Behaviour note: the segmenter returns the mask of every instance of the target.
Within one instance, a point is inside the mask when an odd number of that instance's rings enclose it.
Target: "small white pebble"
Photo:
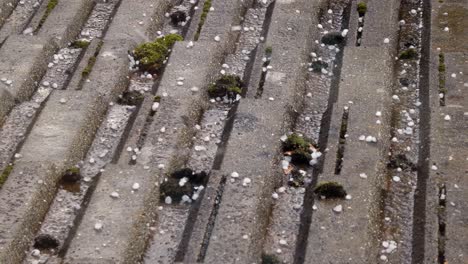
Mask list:
[[[109,195],[113,198],[119,198],[119,193],[118,193],[114,191],[115,192],[113,192]]]
[[[95,222],[94,228],[97,232],[98,231],[102,230],[103,226],[102,222],[97,222],[96,224]]]
[[[242,185],[245,186],[249,185],[251,183],[251,179],[249,178],[244,178],[243,181]]]
[[[333,211],[337,213],[341,213],[343,209],[342,205],[338,205],[334,207],[333,210]]]
[[[139,183],[135,183],[132,185],[132,189],[134,190],[138,190],[140,188],[140,184]]]

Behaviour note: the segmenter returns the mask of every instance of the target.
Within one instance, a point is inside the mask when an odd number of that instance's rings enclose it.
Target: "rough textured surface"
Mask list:
[[[288,263],[395,263],[408,264],[463,263],[467,261],[466,146],[467,31],[468,11],[464,0],[233,0],[0,0],[0,263],[38,264],[43,263],[127,263],[131,264],[198,263]],[[136,46],[170,34],[180,34],[183,39],[167,49],[158,46],[161,64],[145,72],[133,55]],[[160,195],[160,185],[182,167],[198,172],[173,181],[174,188],[185,192],[181,202]],[[320,198],[314,189],[328,180],[340,182],[349,196],[341,200]],[[230,88],[228,96],[211,98],[208,90],[224,75],[236,75],[242,82]],[[314,149],[284,151],[281,144],[291,132],[314,140]],[[314,159],[297,161],[306,150]],[[366,14],[359,14],[356,8],[366,2]]]

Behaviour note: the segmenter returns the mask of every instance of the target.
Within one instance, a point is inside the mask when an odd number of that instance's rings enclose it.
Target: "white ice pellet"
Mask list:
[[[333,211],[337,213],[341,213],[343,209],[342,205],[338,205],[334,207],[333,210]]]
[[[96,224],[95,222],[94,228],[97,232],[98,231],[102,230],[103,226],[102,222],[97,222]]]
[[[249,185],[251,183],[251,179],[249,178],[244,178],[243,181],[242,185],[245,186]]]

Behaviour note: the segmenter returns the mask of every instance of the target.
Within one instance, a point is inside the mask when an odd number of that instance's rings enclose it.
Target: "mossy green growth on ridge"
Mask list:
[[[7,165],[3,172],[0,175],[0,188],[1,188],[8,178],[11,173],[13,169],[13,164],[8,164],[10,165]]]
[[[183,37],[177,34],[170,34],[163,37],[159,38],[152,42],[144,43],[136,47],[133,53],[135,57],[139,62],[139,68],[145,71],[154,72],[159,70],[170,51],[170,50],[176,41],[182,41]]]

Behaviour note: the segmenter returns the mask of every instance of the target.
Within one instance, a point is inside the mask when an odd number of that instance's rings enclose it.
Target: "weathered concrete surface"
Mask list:
[[[92,57],[96,58],[96,54],[100,54],[98,53],[99,43],[102,41],[94,38],[89,44],[86,50],[79,63],[76,67],[75,69],[75,73],[71,78],[68,84],[67,89],[72,90],[76,90],[81,89],[83,84],[88,78],[83,75],[83,72],[85,69],[89,64],[90,60]],[[120,75],[125,75],[126,71]]]
[[[319,1],[307,1],[285,2],[281,1],[276,3],[267,40],[267,44],[271,46],[273,51],[271,63],[272,69],[267,75],[262,99],[247,98],[240,101],[220,172],[228,176],[235,171],[239,173],[240,178],[232,182],[228,179],[209,243],[205,259],[206,263],[246,263],[257,262],[260,258],[270,204],[273,185],[280,180],[281,174],[278,162],[280,142],[279,138],[289,129],[290,113],[298,106],[295,102],[303,87],[304,69],[301,65],[307,58],[307,37],[310,33],[311,19],[310,13],[316,8]],[[245,177],[251,179],[251,183],[243,187],[242,182]],[[304,14],[300,16],[295,15],[297,9],[304,10]],[[285,28],[286,23],[292,30]]]
[[[378,202],[377,192],[381,185],[384,176],[382,172],[386,162],[384,153],[387,149],[389,127],[387,122],[390,114],[387,106],[392,88],[392,58],[388,52],[382,52],[381,48],[346,47],[343,60],[339,97],[335,107],[330,129],[328,150],[323,173],[318,177],[318,182],[325,181],[338,181],[352,197],[350,201],[332,200],[316,200],[317,210],[313,213],[305,263],[329,263],[330,259],[337,263],[376,263],[376,248],[380,245],[375,235],[379,232],[377,224]],[[347,134],[341,175],[334,175],[337,149],[339,138],[343,110],[345,106],[349,106],[349,114]],[[377,137],[377,143],[368,143],[357,139],[362,135]],[[332,209],[338,205],[343,205],[343,212],[335,213]],[[382,111],[383,116],[379,118],[374,115],[378,111]],[[359,176],[363,172],[369,177],[365,180]],[[382,124],[376,124],[377,119],[381,119]]]
[[[205,189],[199,205],[199,210],[195,219],[190,220],[195,222],[193,225],[193,230],[189,239],[188,245],[185,252],[184,263],[195,263],[202,252],[202,251],[206,249],[206,245],[204,239],[209,235],[208,233],[213,224],[215,207],[218,205],[217,196],[221,196],[223,187],[222,176],[217,170],[212,170],[210,174],[210,179]]]
[[[40,37],[47,38],[56,43],[59,47],[63,47],[76,38],[80,32],[82,27],[86,21],[95,3],[93,0],[60,0],[56,6],[49,15],[37,34]]]
[[[15,162],[15,168],[0,192],[0,198],[3,202],[0,206],[0,235],[1,239],[0,248],[0,263],[16,263],[20,260],[38,227],[41,220],[47,211],[49,205],[55,194],[56,185],[62,174],[66,169],[76,164],[85,154],[94,137],[95,132],[100,123],[95,114],[103,107],[101,99],[92,93],[81,93],[73,91],[63,91],[52,94],[47,104],[43,110],[21,150],[22,158]],[[63,99],[68,101],[63,104]]]
[[[212,1],[212,7],[214,10],[209,11],[206,19],[200,34],[199,41],[213,41],[216,36],[220,38],[219,42],[225,52],[233,51],[236,37],[238,33],[232,31],[232,26],[239,26],[241,23],[241,15],[251,4],[253,0],[219,0],[217,1]]]
[[[5,117],[7,114],[13,107],[15,103],[14,98],[9,91],[7,91],[4,87],[0,87],[0,126],[3,124]]]
[[[467,112],[468,102],[466,95],[468,85],[467,72],[468,59],[466,41],[468,22],[468,10],[464,1],[445,1],[441,3],[437,0],[432,0],[431,23],[430,93],[431,120],[430,124],[430,166],[436,164],[437,170],[430,170],[426,193],[426,215],[425,262],[430,263],[436,263],[441,252],[448,263],[463,263],[468,262],[468,245],[466,241],[468,234],[467,223],[468,217],[466,213],[468,188],[466,159],[467,155]],[[439,55],[441,51],[445,56],[446,69],[445,74],[447,92],[445,96],[446,106],[439,106]],[[445,211],[439,207],[440,197],[439,188],[444,184],[447,190]],[[439,228],[444,222],[446,230],[445,237],[439,233]],[[449,32],[444,31],[444,27],[449,27]],[[450,117],[449,121],[445,120],[446,115]],[[454,72],[456,77],[451,77]]]
[[[116,166],[112,167],[102,175],[101,179],[86,211],[78,231],[82,235],[74,238],[70,246],[66,259],[71,263],[81,263],[98,259],[117,262],[134,263],[142,257],[150,231],[147,224],[151,224],[155,218],[156,208],[159,202],[159,188],[156,184],[165,172],[157,169],[149,170],[142,169],[147,165],[151,165],[155,169],[159,163],[178,163],[183,155],[182,150],[178,148],[185,139],[185,131],[191,130],[193,126],[186,123],[187,117],[192,115],[193,110],[198,99],[198,95],[194,96],[190,90],[191,86],[206,87],[210,75],[218,65],[221,59],[220,52],[213,43],[199,43],[191,49],[186,48],[187,42],[177,42],[174,47],[160,84],[157,95],[162,97],[161,104],[156,114],[144,146],[135,166],[128,165],[129,160],[122,156]],[[99,220],[105,225],[102,233],[93,230],[94,223]],[[134,182],[140,183],[141,188],[130,197],[128,195]],[[109,193],[117,190],[122,198],[112,202]],[[177,77],[184,77],[187,84],[183,86],[176,85]],[[209,61],[210,63],[199,65],[198,61]],[[168,128],[167,132],[161,132],[162,127]],[[103,242],[109,246],[102,247]],[[162,143],[157,139],[163,138]],[[112,228],[105,227],[112,224]],[[113,206],[108,206],[111,201]],[[97,246],[100,250],[96,251]]]
[[[107,167],[106,172],[101,176],[90,202],[77,231],[77,235],[72,241],[67,252],[65,263],[95,263],[99,261],[106,263],[135,263],[140,257],[150,233],[149,225],[154,221],[156,210],[145,210],[150,208],[154,209],[159,199],[156,184],[157,180],[155,172],[144,170],[139,166],[129,167],[125,165],[112,165]],[[109,195],[115,191],[119,193],[119,199],[114,199]],[[131,188],[134,183],[140,183],[140,188],[135,191]],[[102,223],[102,230],[95,230],[95,224]]]
[[[0,28],[2,27],[5,21],[11,13],[16,5],[19,1],[20,0],[0,0]]]
[[[147,31],[151,25],[151,17],[149,11],[155,14],[160,14],[165,6],[160,3],[165,0],[160,0],[153,5],[154,1],[144,0],[139,0],[135,1],[123,1],[118,9],[106,34],[102,48],[91,73],[88,78],[91,82],[84,82],[82,89],[85,91],[97,91],[100,95],[105,97],[108,103],[119,94],[123,92],[128,85],[129,65],[127,54],[131,50],[139,43],[144,42],[149,40]],[[143,18],[142,13],[149,14]]]
[[[386,1],[370,0],[367,3],[367,11],[365,16],[361,46],[365,47],[382,46],[389,46],[383,42],[385,38],[390,38],[390,43],[394,43],[398,42],[398,22],[400,2],[399,0],[390,0]]]
[[[28,99],[35,90],[35,82],[39,81],[42,76],[45,72],[47,68],[46,56],[52,54],[48,47],[46,47],[45,39],[32,36],[11,36],[4,44],[0,52],[0,77],[14,82],[10,85],[8,85],[4,82],[0,82],[0,86],[11,93],[12,96],[18,101],[22,101]]]
[[[468,263],[468,244],[467,240],[468,230],[468,215],[466,209],[468,205],[468,180],[466,176],[468,169],[466,158],[468,157],[468,116],[468,102],[467,95],[468,71],[468,52],[451,52],[445,53],[446,75],[446,87],[448,91],[446,95],[446,107],[438,107],[438,91],[438,81],[433,87],[433,112],[431,118],[431,136],[433,140],[431,148],[431,165],[436,164],[437,170],[431,169],[430,178],[438,179],[438,187],[445,183],[447,192],[446,197],[445,218],[446,232],[445,237],[446,241],[444,249],[446,259],[448,263]],[[427,207],[429,213],[438,214],[436,208]],[[439,230],[434,224],[429,232]],[[434,67],[434,76],[437,76],[437,67]],[[457,73],[456,79],[452,77],[451,73]],[[433,195],[430,200],[438,200]],[[450,120],[445,120],[446,116],[450,116]],[[438,224],[442,224],[439,218]],[[435,188],[436,186],[427,188]],[[439,195],[436,191],[435,195]]]

